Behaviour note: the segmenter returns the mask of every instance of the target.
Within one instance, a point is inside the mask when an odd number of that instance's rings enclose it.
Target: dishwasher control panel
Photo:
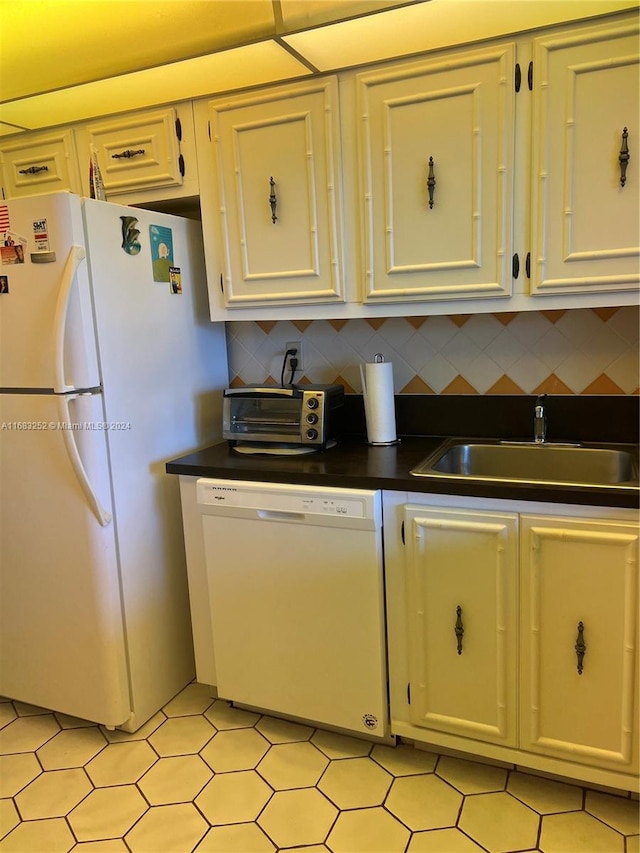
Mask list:
[[[379,501],[375,499],[378,492],[366,490],[332,489],[328,490],[318,487],[199,478],[197,482],[197,501],[200,506],[222,514],[236,510],[254,510],[260,513],[276,512],[303,515],[307,517],[320,516],[341,519],[375,519],[378,512]]]

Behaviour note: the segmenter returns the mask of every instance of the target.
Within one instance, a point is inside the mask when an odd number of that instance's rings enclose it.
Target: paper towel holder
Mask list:
[[[397,445],[401,443],[401,439],[396,436],[395,439],[388,441],[367,441],[367,446],[380,447],[388,447]],[[363,370],[361,365],[360,370],[363,388],[363,394],[365,405],[365,413],[367,408],[367,396],[365,379]],[[373,356],[373,363],[379,364],[381,363],[385,363],[385,356],[379,352]]]

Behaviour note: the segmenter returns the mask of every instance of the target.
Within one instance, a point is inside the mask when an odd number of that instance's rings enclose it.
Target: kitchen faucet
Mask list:
[[[537,397],[535,408],[534,425],[534,442],[540,444],[545,442],[547,423],[546,425],[545,402],[546,394],[542,394]]]

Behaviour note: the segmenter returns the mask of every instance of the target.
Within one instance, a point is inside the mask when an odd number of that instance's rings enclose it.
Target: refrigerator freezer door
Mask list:
[[[131,715],[124,633],[114,525],[100,526],[73,471],[59,424],[59,399],[52,395],[4,394],[0,396],[0,694],[110,726],[122,725]],[[69,402],[72,421],[80,426],[74,434],[84,466],[102,503],[110,508],[110,491],[102,398],[98,396],[80,396]]]
[[[84,250],[84,238],[80,198],[67,193],[55,193],[50,195],[14,200],[5,203],[9,220],[9,231],[0,234],[0,242],[4,241],[7,232],[16,245],[24,246],[19,255],[2,245],[0,275],[6,276],[8,292],[0,293],[0,388],[34,388],[51,389],[55,387],[56,330],[64,320],[65,334],[61,351],[65,386],[77,388],[88,388],[100,385],[87,261],[82,258],[83,251],[78,251],[78,263],[64,316],[57,311],[64,282],[64,271],[74,246]],[[36,235],[41,246],[44,233],[49,252],[37,251]],[[24,257],[24,263],[8,262],[19,257]],[[46,263],[37,262],[43,258],[56,258]]]

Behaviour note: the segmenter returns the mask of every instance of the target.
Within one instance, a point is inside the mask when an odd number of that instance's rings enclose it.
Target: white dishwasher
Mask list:
[[[197,482],[197,501],[202,520],[211,612],[218,695],[235,703],[380,738],[389,738],[383,579],[381,495],[379,491],[340,489],[200,478]]]

